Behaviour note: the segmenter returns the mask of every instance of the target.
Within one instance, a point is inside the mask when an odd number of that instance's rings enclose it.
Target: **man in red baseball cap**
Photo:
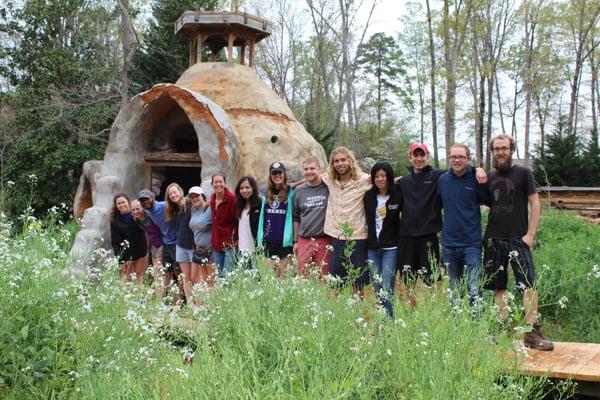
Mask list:
[[[412,289],[419,275],[429,285],[433,284],[432,269],[432,263],[439,264],[440,255],[437,234],[441,229],[442,225],[441,210],[437,195],[437,182],[442,172],[429,166],[429,152],[427,146],[422,143],[413,143],[409,149],[409,154],[411,166],[408,173],[397,182],[397,186],[402,194],[400,229],[400,236],[398,248],[398,268],[407,289],[406,298],[411,305],[417,304]]]
[[[397,182],[397,187],[401,191],[402,197],[400,228],[400,236],[398,248],[398,267],[406,287],[410,289],[414,286],[417,277],[421,276],[425,283],[429,285],[433,284],[433,265],[440,265],[440,256],[439,243],[437,234],[441,231],[442,225],[441,203],[438,198],[437,193],[438,180],[444,171],[432,168],[429,164],[429,154],[428,147],[422,143],[413,143],[409,148],[409,154],[411,166],[408,173]],[[487,176],[483,169],[477,167],[477,175],[479,183],[485,183]],[[411,305],[415,305],[415,298],[412,290],[408,290],[406,298]]]

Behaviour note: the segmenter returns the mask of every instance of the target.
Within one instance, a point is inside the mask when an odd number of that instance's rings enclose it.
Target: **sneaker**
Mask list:
[[[545,338],[540,330],[540,324],[535,323],[532,327],[532,331],[525,333],[523,339],[523,343],[526,347],[543,351],[553,351],[554,347],[553,343]]]

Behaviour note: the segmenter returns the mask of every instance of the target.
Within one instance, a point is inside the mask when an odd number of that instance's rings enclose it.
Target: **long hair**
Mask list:
[[[371,191],[378,192],[379,190],[375,184],[375,177],[376,173],[380,170],[384,171],[387,181],[387,190],[388,194],[392,193],[395,189],[394,180],[394,174],[393,167],[389,163],[384,161],[381,161],[374,164],[370,171],[372,186]]]
[[[171,221],[175,219],[175,216],[186,212],[186,204],[185,199],[184,192],[180,185],[176,183],[170,183],[165,192],[165,221]],[[181,196],[180,200],[176,203],[172,202],[169,197],[169,192],[172,187],[175,187],[180,192]]]
[[[335,155],[339,153],[346,155],[350,162],[350,169],[351,179],[354,180],[358,179],[362,171],[358,165],[354,156],[352,152],[347,148],[343,146],[338,146],[332,151],[328,167],[328,175],[331,180],[338,180],[339,182],[340,177],[336,170],[335,171],[333,160]]]
[[[236,213],[238,220],[241,216],[242,212],[246,205],[247,200],[242,197],[240,191],[241,184],[247,181],[252,189],[252,194],[248,200],[251,205],[256,203],[260,200],[257,183],[254,177],[250,176],[242,176],[239,180],[235,188],[236,202]]]
[[[124,193],[117,193],[113,198],[113,206],[109,215],[109,223],[113,223],[114,217],[120,213],[118,209],[117,210],[116,202],[118,198],[123,197],[126,199],[129,204],[131,203],[130,199],[128,195]]]
[[[288,196],[288,177],[287,172],[284,171],[283,173],[284,179],[278,192],[276,188],[275,189],[275,185],[272,180],[271,174],[269,174],[268,183],[268,187],[266,199],[269,205],[272,205],[276,194],[280,203],[286,203]]]

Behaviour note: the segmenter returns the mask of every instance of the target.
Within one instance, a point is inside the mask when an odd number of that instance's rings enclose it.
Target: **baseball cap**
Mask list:
[[[426,144],[420,143],[414,143],[410,146],[409,151],[409,155],[412,155],[414,151],[421,149],[426,155],[429,154]]]
[[[271,164],[269,168],[269,172],[270,174],[274,172],[285,172],[285,166],[280,162],[275,162]]]
[[[138,194],[138,199],[147,198],[155,198],[155,194],[150,190],[146,189],[142,189]]]
[[[191,194],[203,195],[204,193],[201,187],[197,186],[194,186],[190,188],[188,192],[188,195]]]

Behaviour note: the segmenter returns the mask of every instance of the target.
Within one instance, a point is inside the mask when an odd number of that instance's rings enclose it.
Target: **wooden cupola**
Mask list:
[[[248,64],[251,68],[254,64],[255,48],[256,44],[271,34],[273,24],[269,21],[243,12],[219,12],[197,11],[185,11],[175,23],[175,33],[179,35],[190,39],[189,66],[201,62],[201,52],[204,45],[211,51],[211,62],[217,61],[217,56],[223,48],[227,47],[227,62],[233,63],[233,48],[237,47],[239,51],[239,64],[246,65],[246,49],[248,49]]]

